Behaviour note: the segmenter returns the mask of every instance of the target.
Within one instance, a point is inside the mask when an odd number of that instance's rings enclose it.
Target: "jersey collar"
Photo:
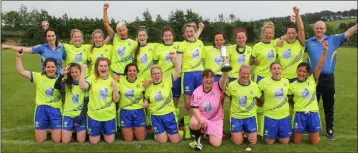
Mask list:
[[[239,80],[238,79],[238,84],[242,86],[249,86],[251,83],[251,81],[249,81],[249,84],[245,85],[241,84]]]
[[[130,83],[134,83],[137,79],[137,78],[136,76],[134,81],[130,81],[128,78],[128,77],[127,75],[126,80]]]
[[[324,41],[328,39],[328,36],[326,35],[325,34],[323,39]],[[312,40],[317,41],[318,41],[318,40],[315,35],[314,37],[313,35]]]

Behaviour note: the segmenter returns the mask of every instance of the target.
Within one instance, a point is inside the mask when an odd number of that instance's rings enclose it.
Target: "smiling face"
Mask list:
[[[246,38],[247,40],[246,35],[244,32],[238,32],[236,36],[236,41],[237,43],[240,47],[244,47],[246,43]]]
[[[103,37],[101,33],[97,32],[95,33],[94,33],[93,37],[93,41],[96,47],[97,46],[102,46],[103,41]]]
[[[108,73],[108,65],[107,61],[103,60],[101,60],[98,64],[97,68],[99,76],[102,77],[107,75]]]
[[[295,41],[297,38],[297,34],[298,36],[297,31],[295,28],[288,28],[287,31],[287,33],[286,33],[288,37],[288,41],[291,42]]]
[[[308,76],[308,74],[309,74],[306,66],[301,66],[297,68],[297,76],[298,80],[306,80]]]
[[[191,26],[186,26],[185,31],[185,37],[190,40],[194,39],[195,28]]]
[[[162,73],[161,69],[157,68],[152,68],[151,74],[153,82],[154,83],[160,83],[162,80]]]
[[[315,36],[320,39],[321,38],[324,36],[326,31],[327,31],[326,26],[326,24],[322,21],[317,21],[314,26],[314,28]]]
[[[146,31],[139,31],[137,37],[138,37],[138,41],[142,44],[146,44],[147,42],[148,37]]]
[[[272,65],[271,68],[272,77],[275,78],[281,78],[281,71],[282,73],[281,65],[277,63],[276,63]]]
[[[127,76],[129,80],[134,80],[135,80],[135,79],[137,76],[137,68],[134,66],[130,66],[128,67]]]
[[[45,65],[44,70],[47,76],[51,77],[55,77],[56,75],[56,64],[52,61],[48,61]]]
[[[250,69],[251,68],[241,68],[239,74],[239,80],[241,84],[248,84],[250,80],[250,74],[251,76]]]
[[[202,79],[202,83],[204,88],[212,88],[215,81],[214,79],[215,77],[213,72],[211,71],[204,72],[206,71],[204,71]]]
[[[171,31],[165,31],[163,34],[163,40],[165,44],[172,44],[173,42],[173,35]]]
[[[70,74],[73,80],[78,81],[80,76],[80,69],[78,67],[74,66],[73,65],[70,69]]]
[[[78,31],[74,32],[72,34],[71,40],[72,44],[78,46],[76,45],[81,45],[82,43],[82,33]]]
[[[55,45],[56,39],[56,35],[54,31],[48,30],[50,31],[47,31],[46,35],[46,39],[48,43],[48,44],[53,45]]]
[[[215,45],[217,48],[221,48],[224,44],[225,42],[224,35],[222,34],[216,34],[215,36],[215,40],[214,41]]]
[[[117,30],[118,30],[118,35],[122,38],[120,39],[124,39],[127,38],[128,34],[128,30],[126,25],[124,24],[123,24],[119,26]]]
[[[263,35],[264,39],[264,40],[268,42],[272,40],[274,36],[274,29],[272,28],[265,28],[264,31]]]

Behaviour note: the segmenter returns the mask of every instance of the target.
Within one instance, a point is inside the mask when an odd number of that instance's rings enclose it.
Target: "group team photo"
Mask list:
[[[244,145],[247,152],[257,144],[298,144],[305,143],[318,146],[323,136],[332,141],[336,139],[335,124],[336,120],[335,107],[335,73],[337,50],[357,33],[357,24],[350,27],[344,32],[326,36],[327,26],[323,20],[316,21],[313,26],[314,35],[307,37],[304,24],[298,7],[288,8],[293,14],[282,36],[275,37],[275,24],[271,21],[264,21],[259,32],[261,41],[251,46],[246,44],[249,36],[247,26],[235,27],[233,36],[236,43],[232,44],[228,43],[226,34],[222,31],[213,31],[213,42],[206,44],[201,39],[202,32],[208,25],[201,22],[190,22],[182,25],[182,33],[176,33],[170,25],[164,25],[160,31],[161,42],[149,42],[147,26],[136,29],[136,38],[129,38],[126,22],[118,22],[115,27],[110,25],[108,9],[117,9],[109,3],[103,3],[103,29],[93,29],[90,44],[84,42],[84,34],[80,28],[72,29],[68,36],[71,42],[62,42],[57,39],[57,30],[52,28],[53,23],[46,21],[37,24],[42,27],[44,38],[40,44],[30,47],[1,43],[2,53],[13,51],[13,56],[9,59],[16,65],[10,68],[29,81],[25,86],[35,85],[35,91],[29,91],[33,96],[27,97],[28,103],[35,102],[32,131],[34,130],[33,138],[38,145],[50,141],[57,143],[88,143],[94,145],[102,141],[107,144],[117,143],[118,140],[128,142],[152,139],[159,143],[178,144],[185,140],[187,146],[197,151],[205,150],[205,146],[221,147],[224,137],[229,138],[231,145]],[[41,69],[35,70],[29,69],[25,59],[30,54],[40,54]],[[175,35],[181,35],[184,41],[175,41]],[[320,102],[324,113],[320,113]],[[309,141],[304,141],[306,136]],[[229,120],[228,124],[223,120]],[[225,110],[226,105],[229,109]]]

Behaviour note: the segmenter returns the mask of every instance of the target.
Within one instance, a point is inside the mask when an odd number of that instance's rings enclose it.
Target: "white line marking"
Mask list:
[[[154,140],[145,140],[141,142],[136,141],[128,142],[124,142],[123,140],[117,141],[119,140],[114,140],[116,141],[112,144],[135,144],[140,145],[144,144],[155,145],[161,144],[160,143]],[[7,140],[2,139],[1,142],[3,144],[20,144],[29,145],[36,144],[34,140]],[[336,135],[336,140],[356,140],[358,136],[354,135]],[[322,134],[320,137],[321,137],[321,141],[331,141],[326,136]],[[183,140],[178,144],[187,144],[191,141],[189,140]],[[44,144],[53,144],[55,143],[50,140],[46,141],[45,140]],[[79,143],[71,143],[67,145],[76,145]],[[85,145],[89,145],[91,144],[87,141],[86,140]],[[100,143],[101,144],[106,144],[102,139]],[[226,139],[223,141],[230,141],[232,140]],[[165,143],[167,144],[171,143],[169,142]],[[260,143],[261,145],[263,144],[261,143]]]
[[[13,128],[6,129],[2,129],[1,132],[4,133],[16,131],[19,131],[28,129],[33,128],[34,130],[34,126],[32,123],[31,125],[27,125]]]

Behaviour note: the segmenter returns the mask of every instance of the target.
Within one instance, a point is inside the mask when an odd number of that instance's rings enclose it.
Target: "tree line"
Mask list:
[[[129,37],[134,38],[136,37],[136,30],[140,27],[145,27],[148,31],[149,42],[161,42],[161,36],[160,32],[163,26],[169,25],[175,30],[175,40],[179,41],[183,40],[182,33],[182,28],[184,24],[189,22],[204,23],[205,27],[200,37],[201,40],[205,42],[213,42],[213,35],[217,30],[225,33],[227,41],[232,42],[236,41],[234,32],[235,28],[241,26],[246,28],[248,32],[248,36],[247,41],[253,43],[260,41],[260,31],[263,21],[270,20],[275,24],[275,37],[283,36],[286,32],[286,26],[290,23],[289,16],[279,17],[275,17],[253,21],[242,21],[233,14],[231,14],[225,18],[223,14],[219,14],[217,19],[205,19],[197,13],[190,9],[184,10],[180,10],[178,9],[170,13],[167,19],[162,18],[160,14],[157,14],[155,20],[154,20],[148,9],[142,13],[142,17],[138,17],[132,22],[123,21],[127,24],[129,32]],[[101,29],[105,32],[102,18],[90,18],[86,17],[82,18],[70,18],[66,13],[60,17],[50,16],[47,11],[43,9],[40,10],[34,9],[30,11],[23,3],[18,11],[1,12],[2,22],[2,31],[1,33],[2,39],[12,39],[21,38],[21,42],[26,42],[30,44],[38,44],[44,36],[40,25],[41,21],[46,20],[50,22],[50,27],[55,29],[57,32],[57,39],[64,41],[68,41],[70,38],[70,33],[71,29],[78,28],[84,33],[84,39],[86,43],[89,43],[91,38],[91,33],[96,29]],[[328,21],[332,20],[352,18],[357,18],[357,9],[350,9],[352,10],[334,12],[326,10],[321,12],[301,14],[302,19],[304,23],[306,38],[314,36],[313,27],[308,25],[314,23],[318,20]],[[336,29],[330,25],[327,25],[327,35],[344,32],[350,27],[356,24],[356,22],[347,23],[343,23]],[[118,21],[112,18],[111,17],[110,24],[114,30]],[[357,33],[351,40],[350,42],[357,44]]]

